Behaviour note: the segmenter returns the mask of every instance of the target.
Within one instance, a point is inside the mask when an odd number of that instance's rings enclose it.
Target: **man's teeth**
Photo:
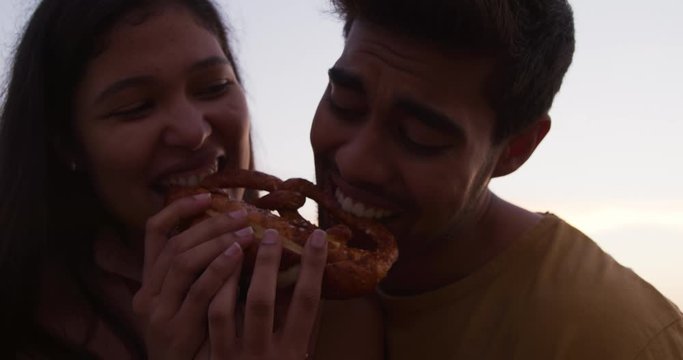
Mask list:
[[[338,202],[341,206],[343,210],[352,214],[358,217],[374,219],[379,219],[388,217],[392,215],[392,212],[383,209],[375,208],[365,204],[355,201],[350,198],[346,196],[338,189],[336,189],[335,196]]]
[[[176,186],[191,187],[198,186],[203,179],[208,176],[217,172],[217,166],[206,170],[206,171],[200,173],[183,176],[179,176],[173,177],[166,179],[162,182],[164,186]]]

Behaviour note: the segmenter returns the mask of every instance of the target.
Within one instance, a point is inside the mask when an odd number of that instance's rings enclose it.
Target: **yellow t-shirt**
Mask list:
[[[540,222],[498,257],[465,279],[431,292],[409,297],[393,297],[379,292],[380,307],[365,299],[324,303],[319,337],[314,359],[363,359],[417,360],[422,359],[494,360],[498,359],[535,360],[612,360],[660,360],[683,359],[683,314],[654,288],[601,250],[592,240],[554,215],[546,214]]]
[[[410,297],[394,297],[379,293],[384,314],[383,325],[386,359],[517,359],[521,360],[550,359],[683,359],[683,315],[676,307],[649,284],[606,254],[589,238],[554,215],[547,214],[541,221],[501,255],[467,278],[432,292]],[[335,306],[336,312],[344,307]]]

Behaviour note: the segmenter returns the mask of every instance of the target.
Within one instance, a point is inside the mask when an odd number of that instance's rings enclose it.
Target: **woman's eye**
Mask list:
[[[198,91],[197,94],[200,98],[211,98],[219,96],[226,92],[230,86],[234,83],[226,79],[222,79],[224,80],[217,81],[209,84]]]
[[[109,113],[108,117],[112,117],[128,119],[135,119],[143,117],[152,109],[153,105],[152,101],[141,101],[116,109],[110,113]]]

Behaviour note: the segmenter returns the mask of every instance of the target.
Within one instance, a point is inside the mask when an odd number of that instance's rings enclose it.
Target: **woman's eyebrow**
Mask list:
[[[220,56],[212,56],[205,59],[196,62],[192,64],[189,68],[189,72],[200,70],[206,68],[212,67],[218,65],[231,65],[228,59],[224,57]]]
[[[141,85],[146,84],[153,82],[153,76],[136,76],[134,77],[126,78],[115,82],[103,90],[95,99],[95,103],[99,103],[103,101],[107,98],[128,88]]]
[[[103,90],[96,98],[95,103],[99,103],[107,98],[128,88],[141,85],[148,84],[154,81],[154,77],[145,75],[143,76],[137,76],[123,79],[115,82]],[[188,71],[192,72],[218,65],[230,65],[230,62],[226,58],[218,56],[213,56],[196,62],[189,66]]]

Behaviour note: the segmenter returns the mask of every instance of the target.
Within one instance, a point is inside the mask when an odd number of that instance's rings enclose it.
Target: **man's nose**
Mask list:
[[[387,150],[386,137],[379,130],[369,125],[351,137],[336,150],[335,157],[335,161],[341,176],[347,181],[353,183],[373,185],[382,185],[387,183],[391,175],[391,159]]]
[[[168,120],[164,134],[164,140],[167,145],[184,148],[192,150],[196,150],[202,147],[207,139],[212,133],[212,127],[201,110],[188,101],[184,101],[176,104],[169,109]]]

